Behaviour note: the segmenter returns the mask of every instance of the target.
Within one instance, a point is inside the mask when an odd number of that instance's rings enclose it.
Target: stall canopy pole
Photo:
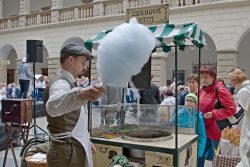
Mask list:
[[[198,63],[198,96],[197,94],[198,98],[197,111],[197,118],[196,129],[198,129],[199,125],[199,119],[200,105],[200,73],[201,59],[201,48],[199,47],[198,46],[199,50]],[[199,145],[197,145],[197,153],[199,149]],[[198,165],[198,155],[197,157],[197,167]]]
[[[175,107],[176,111],[175,118],[176,122],[175,123],[175,132],[176,138],[175,136],[176,144],[176,149],[178,149],[178,127],[177,129],[178,123],[178,89],[177,91],[178,87],[177,83],[178,73],[177,75],[178,71],[178,62],[177,62],[178,60],[177,55],[178,57],[177,50],[178,52],[177,45],[175,42],[175,97],[176,95],[175,103]]]
[[[89,130],[89,133],[92,128],[92,113],[91,106],[91,102],[88,102],[88,107],[87,105],[88,113],[88,132]],[[88,76],[89,78],[89,85],[91,85],[91,60],[89,60]]]
[[[177,152],[178,148],[178,87],[177,83],[178,75],[178,53],[177,53],[178,51],[177,42],[175,42],[175,97],[176,95],[175,104],[175,121],[176,119],[175,124],[175,140],[176,156],[176,166],[178,166],[178,150]]]
[[[198,107],[197,105],[198,111],[200,111],[200,86],[201,82],[200,79],[200,75],[201,61],[201,49],[199,46],[199,53],[198,62],[199,60],[198,65]]]

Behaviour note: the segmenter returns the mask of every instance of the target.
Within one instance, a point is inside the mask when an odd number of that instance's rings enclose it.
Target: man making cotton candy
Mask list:
[[[93,58],[93,55],[85,48],[79,45],[73,44],[68,44],[62,48],[60,55],[60,62],[62,67],[50,81],[45,91],[44,102],[46,105],[46,112],[48,124],[48,130],[50,134],[49,147],[47,154],[47,162],[50,167],[67,167],[71,166],[78,167],[92,167],[92,151],[95,152],[95,147],[91,143],[87,127],[88,117],[86,105],[88,101],[94,101],[105,94],[105,89],[100,86],[90,86],[85,88],[77,87],[75,78],[85,73],[87,69],[86,64],[87,61]]]

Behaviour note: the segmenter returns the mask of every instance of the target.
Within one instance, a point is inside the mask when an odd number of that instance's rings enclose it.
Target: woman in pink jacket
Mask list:
[[[218,148],[218,146],[220,139],[221,135],[221,131],[218,127],[216,123],[216,120],[222,120],[229,117],[230,116],[234,115],[236,111],[236,108],[231,94],[227,88],[220,82],[218,82],[216,78],[216,74],[212,68],[208,66],[203,66],[200,70],[202,87],[200,91],[200,111],[203,113],[205,125],[207,138],[205,150],[203,156],[205,162],[205,156],[207,152],[211,149],[213,150]],[[214,109],[215,104],[219,101],[221,105],[224,107],[218,109]],[[216,94],[216,88],[217,90],[218,97]]]

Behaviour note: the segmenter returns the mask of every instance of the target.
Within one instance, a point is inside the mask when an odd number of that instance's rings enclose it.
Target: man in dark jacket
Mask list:
[[[140,89],[139,92],[141,98],[140,99],[140,104],[160,104],[161,102],[159,87],[156,84],[152,83],[151,84],[149,89]]]
[[[157,116],[158,104],[162,103],[161,102],[161,99],[160,94],[159,87],[155,84],[151,82],[150,87],[149,89],[139,89],[140,100],[140,104],[151,104],[153,105],[149,107],[145,106],[144,108],[142,105],[141,109],[142,113],[139,119],[139,121],[145,123],[145,122],[152,123],[156,123],[157,121]],[[153,77],[154,76],[151,76],[151,81]],[[155,103],[155,106],[152,106],[154,105]]]

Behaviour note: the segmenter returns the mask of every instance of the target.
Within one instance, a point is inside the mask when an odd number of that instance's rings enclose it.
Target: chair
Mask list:
[[[37,88],[35,91],[35,92],[36,93],[34,97],[34,90],[32,90],[31,96],[36,98],[34,99],[37,101],[43,101],[43,99],[45,88]]]
[[[43,99],[45,88],[37,88],[36,100],[39,101],[43,101]]]

